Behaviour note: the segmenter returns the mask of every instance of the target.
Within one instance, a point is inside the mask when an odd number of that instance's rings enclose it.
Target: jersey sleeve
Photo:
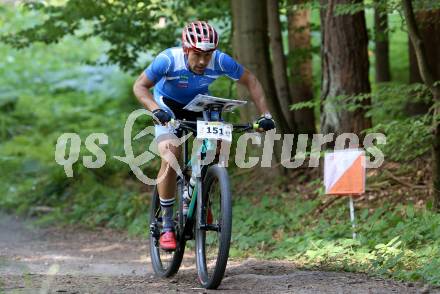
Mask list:
[[[159,54],[146,69],[144,72],[148,79],[156,83],[164,76],[169,72],[171,65],[172,61],[170,57],[164,51]]]
[[[235,61],[232,57],[227,54],[222,52],[219,57],[219,67],[223,75],[225,75],[235,81],[240,79],[244,71],[244,69],[242,65]]]

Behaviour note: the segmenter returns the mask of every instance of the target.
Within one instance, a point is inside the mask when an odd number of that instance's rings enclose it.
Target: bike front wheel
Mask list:
[[[220,284],[225,271],[229,254],[229,250],[231,237],[232,219],[232,208],[230,186],[228,174],[226,169],[217,165],[213,165],[208,168],[202,186],[202,197],[198,198],[197,207],[195,236],[196,250],[196,261],[199,279],[203,287],[209,289],[216,289]]]

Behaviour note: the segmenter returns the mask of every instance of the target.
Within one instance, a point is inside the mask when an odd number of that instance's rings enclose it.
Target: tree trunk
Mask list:
[[[362,107],[352,111],[345,109],[344,101],[337,97],[342,95],[346,97],[370,93],[369,70],[369,64],[367,48],[368,40],[364,11],[358,12],[354,14],[334,15],[335,6],[339,4],[362,3],[362,0],[321,0],[322,7],[321,14],[321,24],[322,44],[321,48],[322,60],[322,74],[321,97],[322,101],[321,118],[321,132],[338,134],[345,133],[354,133],[360,136],[360,132],[365,129],[371,127],[371,120],[365,117],[365,111]],[[356,106],[367,106],[371,104],[368,97]]]
[[[440,8],[435,10],[425,10],[417,12],[415,16],[419,31],[420,37],[424,43],[427,59],[433,61],[431,70],[433,75],[436,80],[440,80],[440,59]],[[409,42],[410,52],[410,59],[414,61],[410,65],[410,83],[423,82],[421,78],[417,61],[413,46],[411,42]]]
[[[286,62],[284,54],[281,30],[281,26],[279,16],[279,9],[278,0],[267,0],[267,8],[270,39],[270,45],[272,56],[272,65],[275,81],[275,85],[277,93],[278,102],[281,107],[283,115],[287,123],[289,133],[295,133],[296,131],[295,120],[293,112],[289,109],[291,102],[286,69]]]
[[[440,108],[438,105],[440,101],[440,86],[437,85],[433,91],[434,100],[437,104],[435,108],[434,113],[433,125],[434,133],[433,138],[434,136],[432,151],[433,162],[432,171],[432,177],[433,181],[432,185],[433,195],[434,200],[433,203],[433,207],[435,211],[440,212],[440,124],[439,120],[435,118],[440,116]]]
[[[281,133],[288,132],[287,122],[284,118],[281,108],[277,100],[276,91],[272,73],[272,67],[270,61],[268,43],[269,45],[266,6],[266,1],[243,0],[237,1],[231,0],[234,32],[233,35],[233,46],[234,56],[240,63],[251,71],[258,78],[262,85],[266,95],[269,106],[274,117],[277,123],[277,128]],[[245,119],[249,120],[255,118],[255,107],[247,110]],[[242,86],[238,85],[238,93],[239,97],[249,96],[246,89]]]
[[[312,65],[310,24],[310,8],[296,8],[295,5],[307,4],[308,0],[290,0],[291,8],[288,14],[288,32],[289,54],[289,62],[291,82],[290,81],[291,103],[313,101],[313,86]],[[314,134],[316,130],[315,125],[314,109],[306,108],[294,112],[296,125],[299,133],[310,134]]]
[[[418,93],[416,90],[409,93],[411,98],[406,102],[405,106],[404,111],[407,116],[414,116],[426,114],[429,110],[432,104],[424,101],[418,101],[411,97],[417,97]],[[408,35],[408,43],[409,65],[409,84],[419,83],[423,83],[422,79],[421,79],[417,63],[417,58],[415,54],[414,48]]]
[[[436,64],[437,60],[430,60],[422,37],[417,26],[416,19],[412,5],[411,0],[402,0],[403,8],[408,30],[409,36],[413,46],[417,59],[420,76],[425,84],[430,90],[434,98],[435,105],[433,120],[433,126],[434,134],[432,150],[433,163],[432,164],[432,188],[434,200],[434,209],[438,212],[440,212],[440,123],[438,117],[440,114],[440,85],[436,81],[435,73],[438,66]]]
[[[417,58],[415,54],[414,48],[408,35],[408,45],[409,65],[409,82],[410,84],[417,83],[423,83],[422,79],[421,79],[419,71],[417,62]]]
[[[375,31],[375,64],[376,82],[387,82],[391,80],[390,68],[389,51],[388,24],[388,17],[387,13],[386,8],[382,7],[380,2],[376,1],[376,6],[374,15]]]
[[[418,26],[420,37],[423,40],[428,60],[436,61],[430,66],[432,66],[432,74],[436,80],[440,80],[440,62],[437,61],[440,60],[440,10],[421,11],[417,12],[415,16]],[[409,53],[409,83],[424,83],[420,75],[417,58],[412,44],[410,40],[408,43]],[[421,101],[415,102],[408,102],[405,108],[406,113],[409,115],[418,115],[427,113],[432,104]]]

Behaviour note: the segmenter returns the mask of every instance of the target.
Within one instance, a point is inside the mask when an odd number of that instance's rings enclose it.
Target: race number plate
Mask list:
[[[197,138],[202,139],[210,139],[223,140],[228,142],[232,142],[232,125],[219,122],[197,121]]]

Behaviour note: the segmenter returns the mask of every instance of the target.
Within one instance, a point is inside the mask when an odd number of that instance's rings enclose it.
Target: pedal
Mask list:
[[[158,228],[157,229],[157,225],[156,223],[152,223],[151,225],[150,223],[150,232],[152,236],[156,239],[158,239],[160,236],[160,232]]]

